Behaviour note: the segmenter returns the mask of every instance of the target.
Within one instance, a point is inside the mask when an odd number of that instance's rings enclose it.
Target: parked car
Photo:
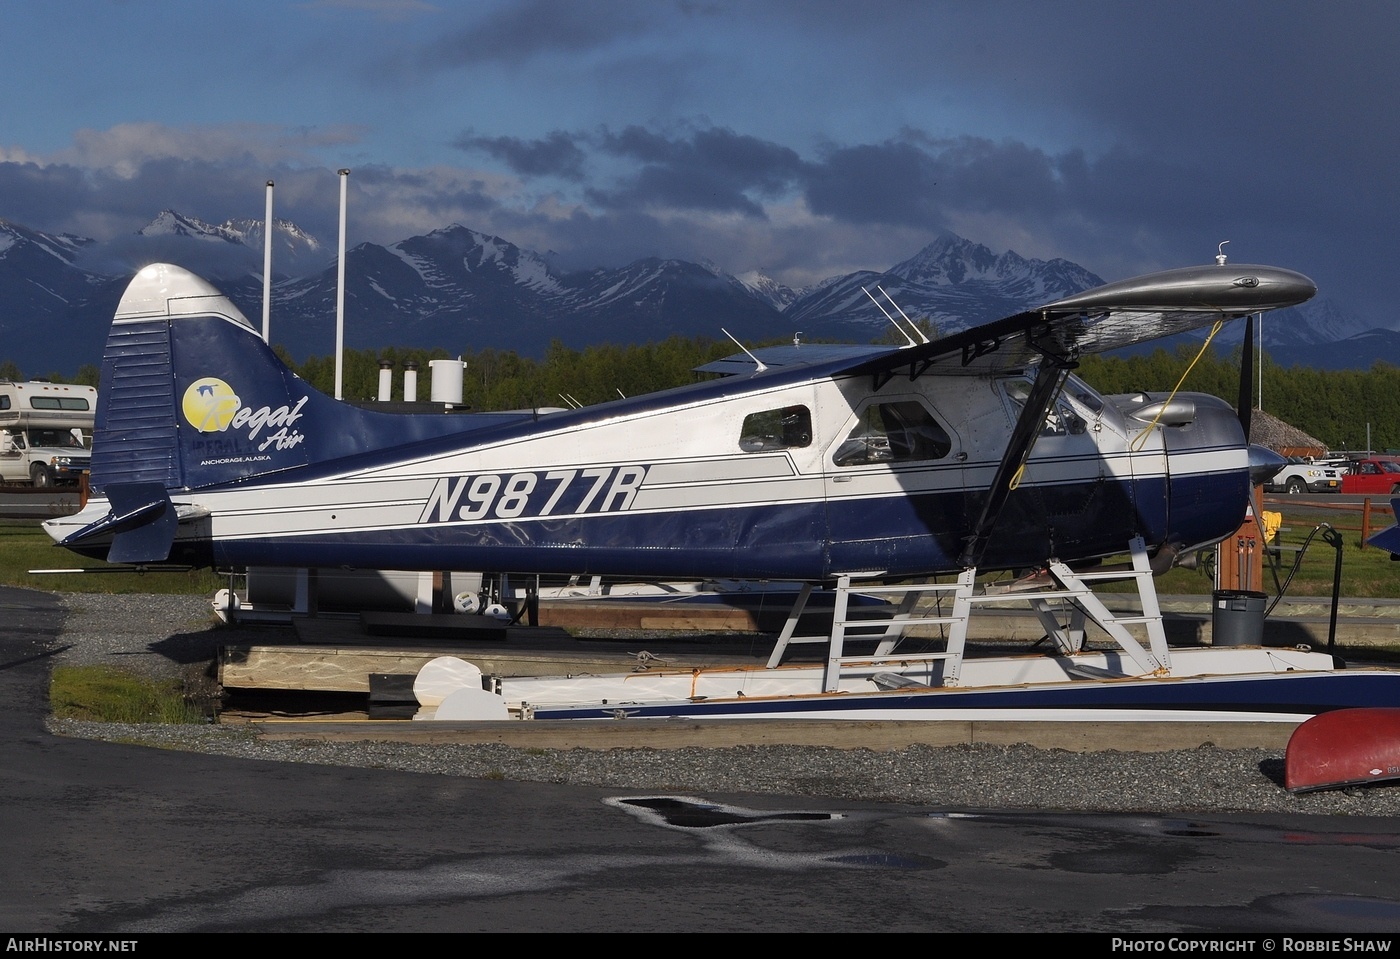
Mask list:
[[[29,382],[2,381],[0,385],[0,481],[42,487],[77,483],[90,466],[90,451],[85,447],[82,436],[91,433],[95,421],[96,389],[90,386],[55,384],[41,381]]]
[[[1390,459],[1368,458],[1356,463],[1351,473],[1344,477],[1341,491],[1346,494],[1363,495],[1400,495],[1400,463]]]
[[[1336,466],[1312,463],[1300,457],[1295,456],[1264,485],[1265,492],[1284,492],[1295,495],[1311,492],[1342,492],[1344,478],[1344,470]]]

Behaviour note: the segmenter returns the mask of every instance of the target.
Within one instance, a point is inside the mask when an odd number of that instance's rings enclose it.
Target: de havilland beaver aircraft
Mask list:
[[[149,265],[133,279],[116,312],[103,361],[92,461],[91,500],[81,513],[46,524],[59,545],[116,563],[488,571],[657,578],[783,579],[841,587],[953,574],[954,620],[947,649],[915,655],[896,651],[900,631],[886,633],[874,655],[845,656],[842,591],[825,666],[780,665],[724,674],[713,688],[691,670],[642,691],[631,676],[591,692],[540,686],[498,696],[519,715],[825,714],[833,709],[941,712],[952,694],[1041,685],[1069,690],[1061,704],[1116,708],[1164,697],[1165,708],[1242,710],[1234,693],[1181,692],[1183,677],[1332,676],[1331,658],[1292,650],[1167,650],[1158,619],[1145,647],[1088,592],[1086,566],[1127,552],[1150,593],[1150,571],[1239,529],[1250,493],[1250,450],[1237,412],[1223,400],[1201,394],[1101,396],[1073,374],[1077,357],[1304,302],[1316,287],[1302,274],[1270,267],[1218,261],[1110,284],[973,329],[904,348],[796,345],[740,354],[704,369],[728,374],[689,386],[567,411],[448,414],[387,414],[344,404],[319,393],[285,367],[228,299],[199,277],[172,265]],[[1060,648],[1046,667],[979,670],[961,649],[977,571],[1042,570],[1081,616],[1074,628],[1047,626]],[[1252,711],[1309,714],[1331,706],[1297,684]],[[1109,630],[1121,650],[1093,655],[1081,649],[1083,613]],[[1126,676],[1159,691],[1086,700],[1076,689],[1123,687]],[[964,708],[1042,708],[1039,700],[995,697]],[[895,618],[902,624],[923,622],[910,603]]]

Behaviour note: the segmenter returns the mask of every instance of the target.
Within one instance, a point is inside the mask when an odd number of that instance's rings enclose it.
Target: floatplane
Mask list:
[[[1274,267],[1230,264],[1217,262],[1119,281],[934,341],[907,334],[905,347],[796,344],[743,352],[703,368],[716,378],[653,394],[557,411],[440,415],[383,413],[338,402],[316,391],[286,368],[232,303],[205,280],[170,264],[141,269],[120,301],[103,356],[89,501],[83,512],[45,524],[57,544],[118,564],[495,571],[523,574],[792,581],[804,585],[766,665],[558,679],[485,677],[469,662],[430,664],[419,677],[420,701],[437,701],[440,716],[475,718],[714,717],[915,718],[1273,719],[1295,721],[1342,705],[1400,705],[1400,674],[1342,669],[1325,653],[1279,648],[1167,648],[1152,574],[1239,529],[1251,491],[1251,473],[1275,470],[1278,458],[1247,446],[1247,428],[1227,401],[1199,393],[1100,395],[1073,373],[1078,357],[1303,303],[1317,290],[1305,275]],[[1052,641],[1043,655],[966,656],[968,617],[1009,597],[1031,604]],[[833,624],[825,636],[800,636],[796,626],[813,588],[835,587]],[[1109,611],[1092,586],[1125,578],[1142,600],[1131,614]],[[848,608],[851,594],[891,594],[893,614],[873,627]],[[1023,590],[988,592],[978,574],[1013,570]],[[944,633],[931,650],[908,642],[918,626]],[[792,662],[795,645],[819,643],[818,662]],[[1109,636],[1106,650],[1086,646],[1089,622]],[[1239,409],[1250,410],[1247,357]]]

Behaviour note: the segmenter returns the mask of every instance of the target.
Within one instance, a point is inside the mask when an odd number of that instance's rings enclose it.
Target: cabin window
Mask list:
[[[1086,423],[1066,400],[1061,396],[1047,413],[1040,435],[1051,436],[1084,433],[1086,428]],[[1003,381],[1003,388],[1006,395],[1011,402],[1013,415],[1019,416],[1030,394],[1032,385],[1029,380],[1017,378]]]
[[[1074,374],[1070,374],[1067,378],[1064,391],[1095,415],[1102,413],[1104,405],[1102,398],[1090,387]]]
[[[11,405],[10,397],[8,395],[0,396],[0,410],[5,410],[10,409]]]
[[[58,410],[80,410],[85,411],[90,408],[87,398],[75,397],[33,396],[30,401],[33,409]]]
[[[837,467],[941,459],[953,448],[950,436],[921,403],[911,400],[868,405],[861,413],[855,426],[833,454],[833,461]]]
[[[35,447],[68,447],[77,448],[83,445],[74,433],[69,430],[57,429],[31,429],[29,432],[31,441]]]
[[[797,405],[750,414],[744,419],[739,442],[742,451],[753,452],[808,447],[812,440],[811,411],[805,406]]]

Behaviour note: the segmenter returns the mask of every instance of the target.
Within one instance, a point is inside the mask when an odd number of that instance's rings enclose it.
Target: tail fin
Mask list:
[[[120,301],[105,348],[94,433],[90,484],[95,493],[106,498],[110,510],[77,530],[50,528],[62,545],[89,552],[111,539],[110,561],[155,562],[168,558],[181,524],[197,523],[211,514],[198,492],[310,466],[327,475],[395,461],[387,451],[436,439],[444,441],[425,449],[458,448],[463,434],[510,426],[530,418],[526,413],[445,416],[439,413],[384,414],[341,403],[315,390],[284,365],[229,299],[204,280],[175,265],[157,264],[141,269]]]
[[[118,307],[104,353],[94,437],[91,484],[96,491],[134,483],[157,483],[167,489],[191,489],[306,465],[310,453],[301,426],[315,400],[321,405],[335,402],[313,391],[282,364],[230,300],[201,278],[173,265],[157,264],[143,268],[129,286]]]
[[[284,364],[229,299],[200,277],[174,265],[156,264],[140,270],[120,301],[105,349],[94,432],[91,485],[98,494],[128,484],[156,485],[170,491],[196,490],[313,465],[328,471],[365,468],[381,452],[410,444],[530,420],[529,413],[382,413],[342,403],[315,390]]]

